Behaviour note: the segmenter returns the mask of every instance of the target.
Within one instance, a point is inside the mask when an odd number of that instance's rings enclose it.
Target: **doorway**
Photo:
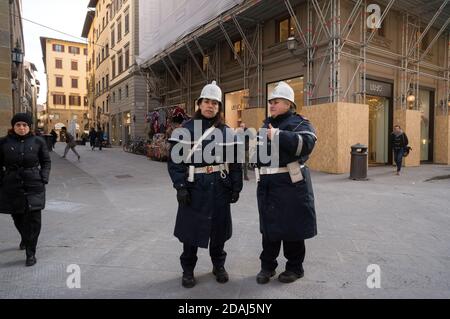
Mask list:
[[[389,150],[390,144],[389,137],[391,122],[390,124],[391,112],[392,112],[391,107],[390,99],[385,97],[367,95],[367,103],[369,107],[369,164],[374,165],[384,165],[389,163],[390,159],[390,154]]]
[[[421,162],[433,162],[433,151],[434,129],[434,92],[429,90],[420,89],[419,94],[419,109],[421,113],[421,138],[420,142]]]

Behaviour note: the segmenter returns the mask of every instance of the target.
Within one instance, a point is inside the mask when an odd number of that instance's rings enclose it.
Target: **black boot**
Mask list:
[[[192,288],[196,285],[196,281],[193,273],[187,272],[183,272],[182,281],[182,286],[186,288]]]
[[[256,280],[258,284],[265,284],[269,282],[271,277],[272,277],[277,273],[274,271],[270,271],[262,269],[261,270],[257,275]]]
[[[35,255],[35,249],[31,249],[27,247],[26,250],[26,266],[29,267],[35,265],[37,261]]]
[[[229,276],[227,272],[223,266],[219,266],[221,267],[213,267],[213,274],[215,275],[216,279],[217,282],[221,283],[225,283],[229,281]]]
[[[296,280],[301,278],[304,277],[304,271],[298,272],[289,271],[285,271],[279,275],[278,280],[283,283],[291,283],[296,281]]]

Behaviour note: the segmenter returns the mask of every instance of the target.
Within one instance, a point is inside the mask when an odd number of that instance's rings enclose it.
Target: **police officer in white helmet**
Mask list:
[[[257,190],[258,207],[260,218],[260,230],[262,234],[262,242],[263,250],[260,256],[261,264],[261,269],[256,278],[258,284],[266,284],[275,275],[278,264],[276,260],[279,254],[282,242],[284,255],[287,260],[285,271],[280,274],[278,278],[280,282],[291,283],[304,276],[303,262],[305,257],[305,240],[316,236],[317,232],[313,190],[309,171],[305,164],[315,145],[317,139],[314,128],[308,120],[295,112],[295,97],[293,89],[285,82],[280,82],[276,87],[268,99],[271,116],[264,123],[263,128],[267,130],[267,139],[263,142],[258,143],[258,167],[255,171],[258,183]],[[261,147],[275,148],[276,154],[271,153],[270,163],[261,163]],[[279,162],[274,165],[275,157]],[[277,147],[272,147],[274,142]]]
[[[197,248],[209,248],[211,258],[213,265],[213,273],[218,283],[225,283],[230,279],[224,267],[227,254],[224,250],[225,242],[232,236],[232,226],[230,204],[236,203],[243,185],[242,178],[242,167],[234,159],[227,159],[225,147],[237,147],[236,139],[232,130],[223,123],[222,113],[222,92],[215,81],[204,87],[197,102],[198,108],[192,120],[185,122],[181,127],[189,131],[190,140],[181,139],[175,130],[170,140],[174,147],[178,144],[189,144],[190,153],[180,162],[175,162],[172,152],[168,165],[168,170],[174,187],[177,191],[178,211],[174,234],[183,244],[183,252],[180,258],[183,271],[182,286],[186,288],[192,288],[196,283],[194,272],[197,260]],[[206,146],[209,150],[212,142],[216,148],[212,152],[213,162],[209,162],[202,156],[201,161],[197,162],[196,157],[191,155],[198,152],[203,152]],[[226,141],[233,141],[229,143],[210,138],[213,132],[220,133]],[[202,131],[195,134],[194,129],[201,123]],[[220,146],[222,151],[215,152]],[[194,140],[199,135],[200,139]]]

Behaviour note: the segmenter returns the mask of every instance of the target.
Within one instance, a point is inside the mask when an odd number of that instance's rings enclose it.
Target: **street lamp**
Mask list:
[[[298,42],[296,38],[294,37],[289,37],[287,40],[287,44],[288,50],[293,51],[295,51],[298,47]]]
[[[407,101],[411,103],[414,103],[415,101],[415,96],[411,93],[410,93],[407,98]]]
[[[14,48],[12,52],[12,61],[17,64],[19,64],[23,63],[23,60],[24,54],[21,49],[17,48]]]

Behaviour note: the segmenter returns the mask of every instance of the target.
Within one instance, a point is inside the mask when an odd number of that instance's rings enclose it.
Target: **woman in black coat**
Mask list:
[[[274,274],[278,264],[276,260],[279,254],[281,245],[283,242],[283,251],[287,261],[285,271],[278,276],[279,282],[290,283],[304,276],[303,262],[305,257],[305,240],[316,236],[317,232],[314,196],[309,169],[305,164],[315,145],[317,139],[314,128],[307,119],[293,112],[295,106],[293,89],[286,82],[280,82],[269,98],[271,116],[265,122],[263,127],[267,137],[258,143],[258,168],[255,172],[258,178],[257,195],[263,251],[260,256],[261,264],[261,269],[256,278],[259,284],[266,284]],[[268,161],[261,161],[261,154],[270,154]],[[267,147],[270,152],[262,152],[261,147]]]
[[[29,131],[32,124],[31,117],[23,112],[14,116],[11,121],[12,127],[7,136],[0,138],[0,213],[11,214],[15,225],[21,236],[20,250],[26,249],[26,266],[33,266],[36,262],[36,248],[41,227],[41,210],[45,208],[45,185],[48,184],[51,165],[48,149],[45,141],[40,137],[35,136]]]
[[[221,110],[222,93],[219,87],[214,82],[204,88],[198,102],[199,109],[192,120],[185,122],[181,128],[174,131],[170,140],[173,146],[168,165],[168,170],[174,186],[177,191],[177,198],[179,205],[174,234],[183,244],[183,252],[180,258],[181,264],[183,270],[182,285],[187,288],[195,287],[194,269],[196,265],[198,247],[209,248],[213,267],[213,272],[218,282],[223,283],[228,282],[228,274],[224,267],[227,254],[224,250],[225,242],[232,236],[232,224],[230,204],[237,202],[242,186],[242,177],[241,164],[235,163],[235,159],[226,158],[226,148],[237,146],[233,130],[222,123]],[[187,145],[184,159],[175,159],[180,153],[174,150]],[[210,147],[215,149],[210,152],[212,161],[207,160],[203,155]],[[184,137],[179,136],[180,129],[186,133]],[[216,134],[222,135],[225,140],[220,141]],[[204,140],[198,143],[201,135],[205,136]],[[192,156],[185,155],[193,149]],[[201,131],[197,128],[201,126]]]

